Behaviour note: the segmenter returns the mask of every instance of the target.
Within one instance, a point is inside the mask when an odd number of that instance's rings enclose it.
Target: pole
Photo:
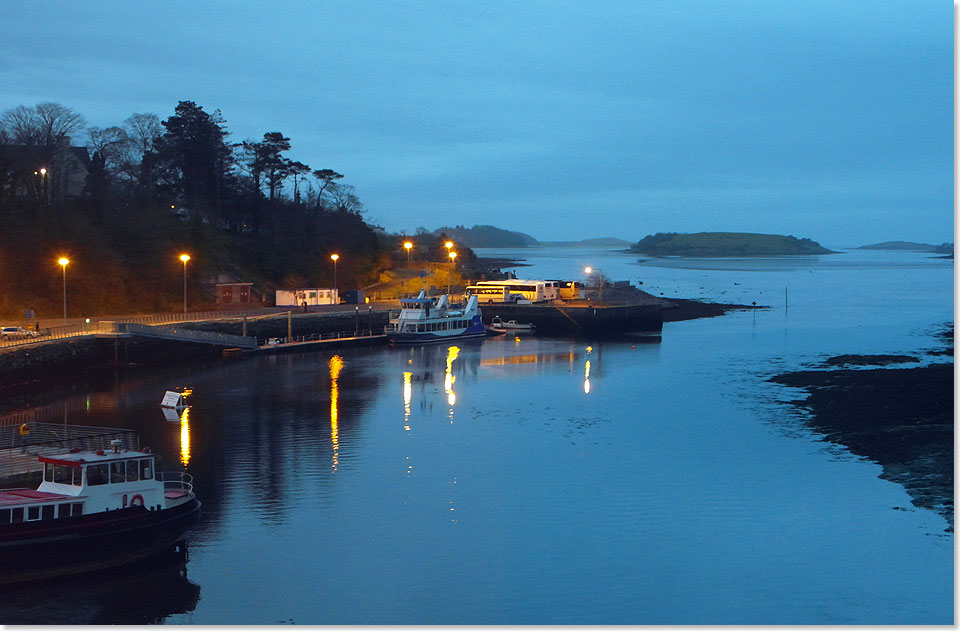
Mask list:
[[[188,313],[187,312],[187,283],[186,270],[187,262],[185,259],[183,262],[183,292],[184,314]]]
[[[355,306],[355,330],[354,337],[358,337],[359,327],[359,306]]]
[[[291,320],[292,316],[292,311],[287,311],[287,325],[288,323],[287,340],[288,342],[292,341],[292,324]]]
[[[66,324],[67,316],[67,301],[66,284],[65,271],[66,265],[62,265],[63,277],[63,316],[64,324]]]

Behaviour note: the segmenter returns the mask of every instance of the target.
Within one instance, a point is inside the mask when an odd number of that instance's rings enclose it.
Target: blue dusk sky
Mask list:
[[[435,1],[419,2],[49,1],[0,3],[4,25],[0,48],[0,110],[51,101],[70,107],[96,127],[119,125],[135,111],[170,117],[179,100],[192,100],[209,112],[220,109],[235,143],[278,130],[292,139],[288,156],[313,167],[339,170],[364,203],[368,220],[394,232],[451,225],[491,224],[550,241],[612,236],[634,241],[654,232],[738,231],[788,234],[839,247],[893,240],[952,242],[954,233],[953,72],[954,5],[946,0],[672,1]]]

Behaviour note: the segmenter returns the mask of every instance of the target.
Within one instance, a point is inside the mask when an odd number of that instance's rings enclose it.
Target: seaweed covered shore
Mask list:
[[[915,506],[937,511],[948,520],[948,532],[953,530],[954,498],[954,366],[952,361],[912,367],[899,367],[920,360],[913,356],[865,355],[845,355],[826,359],[827,368],[786,373],[770,378],[773,382],[806,390],[807,397],[790,403],[810,412],[806,422],[814,430],[823,434],[825,440],[845,446],[851,453],[879,463],[883,469],[882,478],[902,484],[910,495]],[[953,356],[952,326],[938,336],[948,346],[931,352],[932,356]],[[834,368],[837,366],[898,366],[878,368]]]

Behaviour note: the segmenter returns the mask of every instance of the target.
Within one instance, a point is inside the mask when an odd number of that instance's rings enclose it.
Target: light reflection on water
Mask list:
[[[951,267],[897,276],[868,262],[860,276],[823,278],[823,295],[792,277],[790,318],[779,309],[669,325],[655,342],[566,340],[523,336],[398,349],[344,349],[337,352],[257,358],[196,370],[172,380],[193,390],[187,423],[166,423],[156,409],[157,394],[170,387],[170,375],[122,385],[115,400],[102,396],[72,422],[136,427],[147,444],[193,472],[205,514],[191,541],[190,578],[204,593],[189,612],[170,606],[167,623],[452,624],[919,624],[952,622],[952,540],[940,515],[911,507],[903,488],[880,479],[877,464],[843,456],[802,429],[778,401],[791,397],[764,379],[831,352],[911,352],[925,335],[916,330],[952,318]],[[669,272],[680,284],[773,291],[784,282],[777,275],[689,278],[690,271],[661,268],[645,282],[667,285]],[[917,308],[866,319],[835,306],[841,296],[866,304],[920,283]],[[639,268],[621,256],[592,253],[593,263],[609,272]],[[563,277],[554,267],[528,276]],[[549,265],[569,260],[560,253]]]

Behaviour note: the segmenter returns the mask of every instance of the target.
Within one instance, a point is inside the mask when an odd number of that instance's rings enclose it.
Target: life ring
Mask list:
[[[144,500],[141,494],[137,494],[132,497],[130,504],[131,507],[136,506],[144,506]]]

